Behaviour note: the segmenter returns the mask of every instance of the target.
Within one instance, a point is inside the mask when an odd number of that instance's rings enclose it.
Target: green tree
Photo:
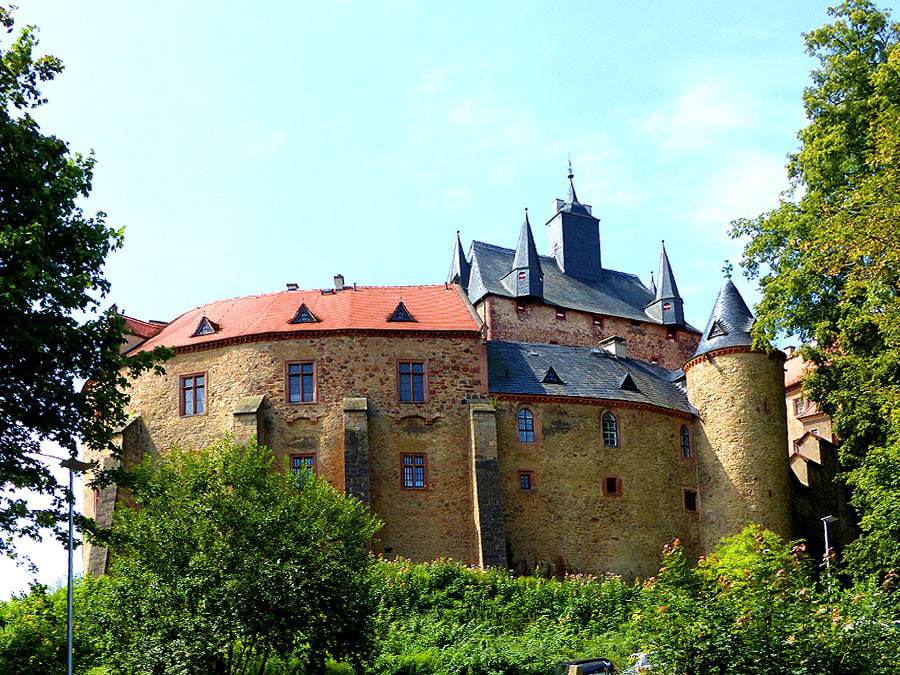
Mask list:
[[[900,229],[897,225],[900,214],[900,54],[898,25],[868,0],[850,0],[828,11],[835,20],[805,36],[808,53],[818,62],[803,98],[809,123],[799,134],[800,147],[787,164],[792,184],[777,208],[756,218],[733,222],[733,235],[750,237],[743,260],[749,277],[759,279],[763,293],[754,336],[760,346],[784,335],[798,335],[804,344],[800,354],[817,367],[804,381],[804,393],[833,417],[856,508],[861,516],[862,537],[848,552],[858,573],[882,576],[900,566]]]
[[[51,440],[74,455],[79,441],[101,450],[109,446],[113,430],[125,420],[127,371],[139,372],[167,353],[163,350],[126,360],[120,354],[125,323],[114,313],[98,313],[98,303],[110,289],[101,269],[107,256],[122,245],[122,231],[106,227],[103,213],[86,216],[77,201],[90,195],[94,158],[71,153],[65,141],[42,133],[31,112],[46,102],[38,86],[61,73],[63,65],[55,56],[35,56],[36,28],[28,26],[19,32],[7,46],[0,41],[0,532],[0,553],[15,555],[11,535],[39,536],[41,528],[59,522],[65,504],[64,493],[38,455],[40,441]],[[35,511],[28,507],[26,489],[50,496],[51,507]],[[13,34],[14,21],[10,8],[0,7],[0,36]],[[87,381],[89,385],[76,389],[78,381]]]
[[[105,642],[108,662],[125,672],[199,672],[222,673],[264,672],[269,659],[291,657],[312,672],[323,672],[326,656],[362,660],[369,642],[373,600],[369,576],[369,543],[379,524],[362,504],[310,476],[300,483],[288,470],[274,470],[272,452],[254,442],[242,446],[228,438],[200,452],[174,450],[159,458],[142,462],[134,471],[134,509],[119,509],[112,530],[113,551],[108,600],[96,622],[110,627]]]

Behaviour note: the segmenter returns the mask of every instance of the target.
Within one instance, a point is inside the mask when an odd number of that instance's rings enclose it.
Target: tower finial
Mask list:
[[[732,279],[733,266],[728,259],[725,259],[723,267],[722,266],[723,277],[728,280]]]
[[[571,153],[569,153],[568,160],[568,177],[571,182],[574,177],[574,173],[573,170],[571,157]]]

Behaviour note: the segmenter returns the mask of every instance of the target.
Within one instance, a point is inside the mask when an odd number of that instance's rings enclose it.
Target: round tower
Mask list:
[[[688,396],[699,415],[695,441],[699,486],[701,548],[705,553],[713,549],[721,538],[738,532],[748,523],[755,522],[785,537],[790,537],[790,492],[784,386],[783,353],[768,354],[753,350],[750,330],[755,319],[734,284],[726,278],[694,356],[684,367]]]

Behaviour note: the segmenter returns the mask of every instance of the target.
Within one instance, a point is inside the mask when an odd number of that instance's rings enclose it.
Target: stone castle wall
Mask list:
[[[345,410],[345,399],[365,399],[367,409],[363,413],[368,456],[370,504],[385,523],[374,549],[426,560],[445,554],[467,562],[475,562],[475,542],[469,465],[468,398],[484,394],[486,376],[482,369],[480,337],[476,336],[453,338],[427,336],[415,337],[343,336],[247,343],[175,355],[165,366],[166,375],[143,374],[133,384],[130,411],[139,414],[145,438],[140,451],[159,454],[174,447],[195,448],[207,446],[229,432],[242,435],[235,410],[247,397],[266,396],[259,412],[261,441],[273,449],[279,466],[285,466],[291,454],[315,452],[318,474],[339,489],[345,489],[345,416],[358,427],[360,410]],[[318,402],[298,405],[285,402],[285,362],[315,360]],[[397,359],[426,360],[428,397],[425,403],[402,403],[398,401],[396,367]],[[179,376],[200,372],[207,373],[206,414],[187,417],[179,416]],[[401,488],[401,455],[407,452],[425,453],[428,461],[428,488],[420,492]]]
[[[790,537],[790,487],[786,448],[785,402],[782,355],[742,351],[734,353],[713,353],[706,359],[693,364],[687,371],[688,396],[701,415],[696,440],[701,500],[701,546],[704,551],[712,550],[721,537],[735,533],[752,520],[786,537]]]
[[[670,339],[668,327],[646,322],[635,322],[618,317],[602,316],[602,326],[595,325],[593,314],[570,309],[565,311],[565,320],[557,320],[555,307],[526,300],[523,311],[516,308],[519,301],[512,298],[489,296],[478,303],[478,313],[487,325],[488,339],[595,347],[602,338],[618,335],[626,339],[628,355],[645,361],[656,361],[665,368],[674,370],[682,367],[695,353],[699,340],[699,334],[679,328],[674,330],[674,339]]]
[[[510,565],[519,572],[532,573],[537,567],[547,574],[571,570],[595,573],[615,572],[629,578],[636,576],[647,577],[657,572],[663,546],[677,537],[683,541],[689,553],[695,556],[699,550],[698,514],[684,511],[683,489],[697,489],[697,469],[694,460],[681,458],[680,429],[684,423],[691,430],[692,420],[659,412],[616,406],[503,401],[498,402],[497,422],[500,451],[500,474],[507,536],[510,542]],[[535,443],[519,443],[516,415],[521,406],[533,411],[535,422]],[[617,417],[620,434],[619,447],[603,447],[600,417],[608,410]],[[529,492],[519,488],[518,475],[522,470],[534,471],[534,488]],[[621,479],[621,496],[604,495],[605,477]]]

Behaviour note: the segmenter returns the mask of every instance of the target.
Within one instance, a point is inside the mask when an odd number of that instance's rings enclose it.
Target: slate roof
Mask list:
[[[682,373],[631,358],[617,358],[603,350],[570,346],[497,341],[488,341],[487,346],[489,369],[489,391],[494,394],[544,395],[615,400],[646,404],[686,413],[696,414],[685,393],[674,381]],[[547,373],[552,367],[564,384],[551,384],[543,382]],[[621,388],[629,375],[638,391]]]
[[[730,279],[726,279],[718,295],[713,309],[694,355],[696,357],[718,349],[752,345],[752,338],[750,334],[755,318],[743,299],[737,288]]]
[[[458,285],[439,284],[422,286],[349,287],[336,291],[307,290],[287,291],[221,300],[189,310],[164,327],[159,333],[142,343],[136,350],[143,351],[162,344],[174,348],[213,343],[228,339],[277,333],[303,335],[332,330],[382,330],[412,332],[470,332],[479,335],[480,325]],[[389,318],[401,302],[415,318],[415,322],[390,322]],[[302,303],[306,305],[319,321],[310,323],[291,323]],[[193,336],[194,331],[204,316],[216,326],[216,333]]]
[[[564,274],[559,269],[554,258],[549,256],[538,256],[543,274],[543,300],[548,304],[570,309],[660,324],[661,322],[647,314],[645,307],[654,301],[654,295],[635,275],[604,268],[598,281],[591,281]],[[469,299],[473,304],[489,294],[515,298],[514,289],[509,288],[501,282],[512,268],[515,251],[483,242],[472,241],[469,258],[472,268],[468,290]],[[686,325],[686,329],[698,332],[696,328]]]

